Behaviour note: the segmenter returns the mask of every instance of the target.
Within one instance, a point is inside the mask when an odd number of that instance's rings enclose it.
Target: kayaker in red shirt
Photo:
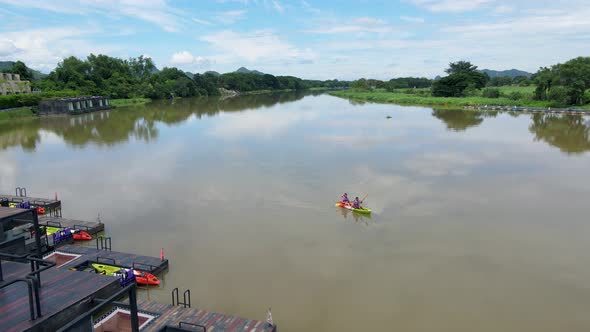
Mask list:
[[[347,193],[344,193],[341,198],[341,201],[344,203],[350,203],[349,199],[348,198]]]
[[[355,199],[353,203],[353,208],[358,209],[362,208],[361,207],[361,203],[358,197],[355,197]]]

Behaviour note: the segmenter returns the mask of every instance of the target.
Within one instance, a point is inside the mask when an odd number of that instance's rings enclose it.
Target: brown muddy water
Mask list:
[[[56,117],[0,123],[0,191],[11,193],[17,185],[26,187],[30,195],[52,197],[56,191],[63,202],[64,217],[94,220],[99,213],[113,239],[113,250],[158,256],[161,247],[171,262],[161,287],[139,295],[169,303],[171,288],[191,289],[193,307],[262,320],[269,306],[280,331],[537,331],[590,331],[590,175],[590,118],[552,115],[520,115],[434,110],[430,108],[356,103],[326,95],[283,94],[240,97],[228,100],[181,99],[72,117]],[[373,215],[369,218],[335,208],[334,203],[343,192],[366,198]]]

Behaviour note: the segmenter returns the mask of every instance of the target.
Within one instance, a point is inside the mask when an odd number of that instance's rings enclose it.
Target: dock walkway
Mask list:
[[[119,278],[101,275],[53,268],[41,273],[42,286],[39,295],[42,316],[30,321],[27,287],[18,283],[0,289],[0,331],[8,332],[29,330],[34,331],[50,331],[55,330],[64,323],[76,316],[86,309],[81,303],[92,296],[106,296],[120,289]],[[31,271],[29,264],[3,261],[2,266],[5,280],[22,277]]]
[[[27,201],[34,207],[41,207],[45,209],[48,214],[61,216],[61,200],[34,197],[9,195],[5,194],[0,194],[0,200],[6,200],[11,203],[15,203],[17,204],[22,202]]]
[[[276,332],[276,327],[264,321],[248,319],[216,313],[194,308],[186,308],[179,306],[173,306],[169,304],[164,304],[147,300],[141,300],[137,302],[139,310],[156,314],[159,316],[149,325],[145,327],[142,331],[149,332],[155,332],[160,331],[166,326],[171,326],[178,327],[180,322],[205,326],[208,332],[222,331],[229,332],[241,331],[256,332]]]
[[[84,231],[91,235],[94,235],[105,230],[104,224],[100,222],[85,221],[65,218],[54,216],[42,215],[38,217],[39,225],[59,227],[61,228],[70,227],[68,228]]]
[[[66,268],[72,267],[78,265],[82,262],[87,261],[97,262],[97,258],[102,263],[107,264],[111,264],[128,268],[136,268],[154,274],[158,274],[167,268],[168,268],[169,263],[168,259],[160,260],[160,258],[106,250],[98,250],[95,248],[77,245],[68,244],[58,248],[57,251],[60,252],[82,255],[79,259],[63,265]]]

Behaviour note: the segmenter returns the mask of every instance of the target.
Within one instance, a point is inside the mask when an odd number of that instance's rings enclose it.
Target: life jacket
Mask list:
[[[361,206],[360,207],[360,202],[356,200],[353,202],[353,207],[356,208],[360,208]]]
[[[345,202],[349,202],[349,200],[347,196],[345,195],[344,194],[341,198],[342,201]]]

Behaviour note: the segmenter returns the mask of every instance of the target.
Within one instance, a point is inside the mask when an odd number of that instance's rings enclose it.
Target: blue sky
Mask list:
[[[51,71],[62,58],[72,55],[82,58],[91,53],[101,53],[124,58],[146,55],[153,58],[158,67],[173,66],[192,72],[212,70],[227,72],[242,66],[278,75],[293,75],[305,78],[324,79],[354,79],[362,77],[385,79],[403,76],[421,76],[432,77],[441,74],[450,61],[470,60],[481,68],[501,70],[515,68],[530,71],[578,56],[590,54],[590,6],[587,0],[398,0],[384,1],[254,0],[52,0],[0,0],[0,60],[23,60],[31,67],[46,72]]]

